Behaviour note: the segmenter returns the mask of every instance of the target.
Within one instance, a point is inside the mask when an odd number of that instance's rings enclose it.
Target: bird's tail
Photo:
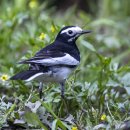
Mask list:
[[[39,76],[43,74],[44,73],[38,70],[25,70],[27,71],[23,71],[11,77],[10,80],[24,80],[29,81],[34,79]]]

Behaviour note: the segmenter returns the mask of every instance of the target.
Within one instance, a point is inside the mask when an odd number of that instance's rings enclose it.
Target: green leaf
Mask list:
[[[82,40],[81,43],[83,45],[90,50],[94,52],[96,52],[96,50],[93,45],[86,41]]]
[[[42,122],[41,122],[36,114],[31,112],[26,112],[24,117],[28,124],[30,124],[34,126],[35,127],[39,127],[39,126],[45,130],[49,130],[46,128],[47,127],[43,125]]]
[[[52,130],[57,130],[57,122],[58,120],[57,119],[53,121],[52,126]]]
[[[57,118],[58,124],[58,125],[61,129],[62,127],[62,130],[66,130],[67,126],[67,125],[64,124],[56,115],[52,110],[48,104],[43,102],[44,101],[39,100],[41,99],[35,95],[34,95],[36,99],[40,101],[43,106],[47,109],[47,111],[51,113],[56,120]]]
[[[10,108],[6,114],[6,118],[13,112],[16,107],[16,103],[14,103]]]
[[[96,20],[90,24],[93,26],[97,26],[96,27],[100,25],[114,26],[115,28],[116,22],[115,21],[108,19],[103,18],[101,19]]]
[[[130,72],[130,66],[126,65],[125,66],[121,66],[117,71],[118,73],[125,72]]]
[[[97,53],[96,54],[97,56],[103,65],[109,65],[111,62],[111,58],[109,57],[105,57]]]
[[[130,73],[126,73],[122,78],[121,83],[124,84],[125,87],[130,87]]]

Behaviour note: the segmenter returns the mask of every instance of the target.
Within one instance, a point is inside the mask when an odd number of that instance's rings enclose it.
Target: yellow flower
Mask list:
[[[55,32],[55,28],[52,24],[51,28],[51,32],[54,33]]]
[[[106,121],[107,120],[107,116],[104,114],[102,114],[101,119],[102,121]]]
[[[97,110],[92,107],[92,114],[93,116],[97,116],[97,112],[98,114]]]
[[[29,3],[29,7],[33,9],[37,7],[38,7],[38,4],[37,0],[31,0]]]
[[[78,130],[78,128],[73,126],[71,130]]]
[[[44,38],[45,40],[46,34],[45,33],[41,33],[39,37],[39,39],[43,40]]]
[[[9,75],[3,74],[0,78],[3,82],[4,81],[8,80],[9,77],[7,76]]]

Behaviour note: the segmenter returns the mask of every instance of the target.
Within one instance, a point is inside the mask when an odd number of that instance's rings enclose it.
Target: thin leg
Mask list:
[[[61,96],[64,100],[64,87],[65,83],[61,83]]]
[[[39,94],[40,100],[42,97],[42,93],[43,83],[41,81],[39,84]]]
[[[67,105],[65,101],[64,90],[65,82],[61,82],[63,83],[60,83],[61,87],[61,95],[63,103],[65,106],[67,114],[68,114],[68,110]]]

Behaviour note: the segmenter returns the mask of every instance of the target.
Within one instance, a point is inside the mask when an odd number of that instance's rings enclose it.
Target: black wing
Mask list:
[[[25,64],[37,64],[47,66],[58,65],[62,65],[60,64],[65,65],[78,65],[79,63],[79,61],[78,61],[70,55],[69,54],[58,51],[42,51],[42,53],[38,53],[33,57],[27,60],[25,60],[18,63]]]
[[[64,49],[66,48],[61,46],[63,46],[63,44],[59,45],[57,45],[53,43],[54,44],[51,44],[48,46],[42,49],[38,52],[37,52],[35,56],[27,60],[25,60],[18,63],[25,64],[36,64],[46,66],[59,65],[63,64],[61,65],[78,65],[79,63],[79,61],[69,54],[65,52],[68,51]]]

